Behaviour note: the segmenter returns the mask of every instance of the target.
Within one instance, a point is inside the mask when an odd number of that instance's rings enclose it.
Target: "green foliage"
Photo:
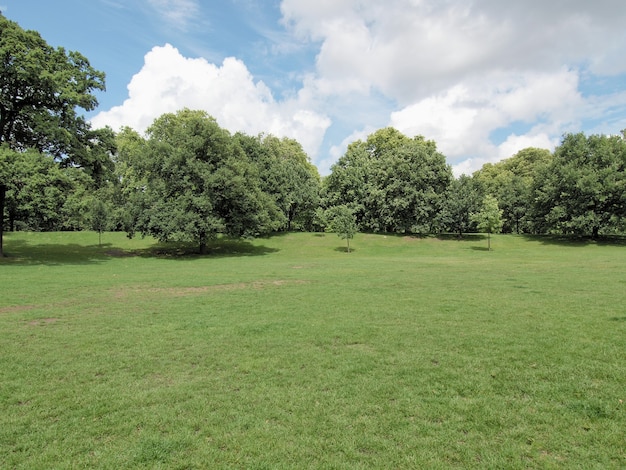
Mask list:
[[[359,225],[363,228],[378,232],[419,233],[431,233],[434,228],[433,223],[443,209],[445,193],[452,178],[451,170],[442,154],[437,152],[435,143],[420,136],[410,139],[391,127],[377,131],[369,136],[366,142],[358,141],[350,145],[346,153],[332,168],[332,172],[325,181],[325,193],[328,206],[346,204],[354,211]]]
[[[544,230],[562,233],[584,234],[597,238],[601,232],[608,233],[620,226],[620,222],[626,215],[626,140],[624,136],[614,136],[594,135],[587,137],[582,133],[566,135],[561,144],[556,150],[551,164],[536,178],[534,186],[534,215]]]
[[[438,222],[440,226],[448,231],[455,233],[460,237],[465,233],[473,231],[476,227],[476,224],[471,215],[479,211],[482,200],[475,180],[467,175],[462,175],[457,179],[453,179],[446,194],[444,208],[440,214]]]
[[[327,230],[335,233],[342,239],[347,240],[347,252],[350,252],[350,241],[358,231],[356,219],[352,210],[348,207],[344,205],[332,207],[326,210],[325,218],[328,222]]]
[[[7,228],[12,231],[16,229],[42,231],[87,229],[85,212],[88,197],[86,187],[91,184],[91,180],[80,168],[62,168],[49,156],[33,150],[18,153],[3,146],[0,150],[0,166],[7,189],[5,204]]]
[[[531,216],[534,201],[532,191],[535,178],[552,159],[552,155],[548,150],[536,148],[527,148],[519,151],[516,155],[494,164],[487,163],[478,171],[474,173],[473,178],[482,193],[494,196],[499,202],[500,207],[503,211],[503,232],[527,233],[536,231],[536,227]]]
[[[261,190],[270,196],[275,203],[278,215],[271,215],[278,229],[289,231],[294,229],[303,230],[311,230],[313,222],[314,212],[319,205],[320,195],[320,177],[318,171],[297,141],[287,138],[280,139],[272,135],[252,137],[239,133],[234,136],[236,141],[257,167],[261,181]]]
[[[109,228],[109,216],[107,208],[105,203],[100,199],[94,199],[91,209],[90,219],[91,225],[91,229],[97,232],[99,236],[99,245],[101,245],[102,239],[101,241],[102,233]]]
[[[126,131],[123,137],[120,160],[131,163],[135,161],[137,165],[123,167],[122,171],[130,173],[127,183],[123,181],[126,201],[132,206],[128,212],[131,216],[129,232],[139,231],[144,235],[151,235],[162,241],[193,241],[197,243],[201,252],[205,251],[207,242],[219,233],[235,236],[247,236],[270,231],[272,226],[268,208],[270,203],[267,195],[262,192],[258,172],[245,153],[233,140],[228,132],[220,127],[215,120],[204,112],[184,109],[175,114],[165,114],[156,120],[148,130],[148,139],[144,144],[132,131]]]
[[[104,73],[94,69],[83,55],[73,51],[67,52],[62,48],[53,48],[46,43],[37,32],[24,30],[16,23],[7,19],[0,14],[0,55],[3,59],[0,65],[0,142],[8,143],[12,148],[23,150],[32,147],[60,158],[70,158],[74,163],[85,164],[86,150],[94,141],[102,138],[99,133],[93,134],[87,122],[76,114],[77,107],[91,112],[98,104],[93,91],[105,89]]]
[[[90,124],[76,112],[77,107],[91,112],[98,104],[93,92],[105,89],[105,74],[92,68],[87,58],[77,52],[50,47],[37,32],[24,30],[16,23],[7,19],[0,12],[0,114],[0,144],[12,150],[32,155],[44,154],[50,156],[70,173],[81,167],[92,180],[92,185],[101,186],[113,169],[111,157],[115,150],[113,146],[114,138],[111,129],[92,130]],[[19,219],[28,219],[26,228],[45,230],[61,228],[65,223],[59,215],[63,210],[68,182],[60,180],[68,178],[75,181],[74,175],[62,175],[54,170],[54,175],[45,176],[37,169],[26,170],[37,179],[20,187],[26,164],[20,161],[21,168],[7,169],[4,177],[0,179],[0,253],[1,256],[6,201],[10,228],[14,227],[18,211],[26,212]],[[31,192],[38,187],[42,194]],[[45,179],[52,180],[46,187]],[[29,153],[32,148],[37,152]]]
[[[502,210],[499,208],[497,199],[491,195],[487,195],[483,201],[481,210],[472,216],[480,231],[488,234],[488,249],[491,250],[491,234],[500,232],[503,224],[502,215]]]

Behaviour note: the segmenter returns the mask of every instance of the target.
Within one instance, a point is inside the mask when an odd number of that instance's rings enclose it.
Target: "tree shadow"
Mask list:
[[[45,265],[49,266],[64,265],[80,265],[104,262],[111,257],[107,255],[107,249],[111,247],[111,244],[94,245],[64,244],[47,244],[49,243],[37,244],[29,243],[24,240],[17,239],[8,241],[6,239],[3,247],[6,257],[0,259],[0,265],[6,266],[19,265]]]
[[[0,258],[0,266],[13,266],[36,265],[54,266],[63,265],[80,265],[104,263],[114,258],[130,257],[159,258],[177,260],[189,260],[203,258],[213,258],[255,256],[261,256],[281,251],[277,249],[253,244],[246,240],[224,239],[217,240],[209,244],[205,254],[200,254],[197,245],[181,243],[156,243],[148,248],[136,249],[127,249],[108,243],[89,245],[83,245],[71,243],[45,243],[41,244],[29,243],[25,240],[15,239],[5,243],[3,247],[6,257]]]
[[[467,241],[479,241],[486,240],[487,237],[483,234],[471,233],[465,233],[461,235],[453,233],[445,233],[443,234],[439,234],[435,237],[442,241],[460,241],[458,242]]]
[[[148,257],[153,257],[180,260],[207,258],[241,257],[254,256],[261,256],[281,251],[276,248],[271,248],[261,245],[256,245],[247,240],[229,239],[220,239],[208,243],[205,253],[200,254],[197,245],[186,243],[158,243],[157,245],[144,249],[135,251],[135,256]]]
[[[523,234],[519,235],[528,241],[537,242],[546,245],[554,245],[566,247],[576,247],[592,245],[605,246],[626,246],[626,236],[614,235],[602,236],[596,239],[589,236],[569,235],[537,235]]]
[[[486,247],[478,246],[473,246],[472,245],[471,250],[475,251],[488,252],[493,251],[493,249],[490,250],[489,248],[485,246]]]
[[[348,253],[352,253],[356,251],[356,249],[352,247],[351,246],[349,252],[348,252],[348,248],[345,246],[339,246],[341,247],[336,247],[334,250],[335,252]]]

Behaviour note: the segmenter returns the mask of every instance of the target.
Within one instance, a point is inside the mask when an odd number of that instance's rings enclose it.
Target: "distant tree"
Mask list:
[[[368,205],[372,220],[370,226],[375,229],[379,227],[386,232],[409,233],[432,233],[436,228],[434,224],[444,207],[446,191],[452,179],[452,172],[443,155],[437,151],[436,144],[419,136],[401,141],[397,137],[391,142],[401,142],[399,146],[388,145],[372,163],[371,190]]]
[[[277,222],[280,230],[304,229],[311,230],[315,208],[319,205],[321,183],[318,171],[297,141],[287,138],[280,138],[270,135],[260,135],[254,138],[238,132],[234,138],[258,169],[261,180],[261,189],[273,199],[280,214]]]
[[[18,229],[40,231],[65,230],[73,230],[85,228],[85,202],[91,197],[88,187],[91,183],[91,179],[81,169],[73,167],[63,168],[56,164],[52,157],[33,150],[18,152],[3,146],[0,150],[0,171],[6,184],[4,207],[6,214],[7,229],[11,231]]]
[[[444,207],[440,215],[440,224],[451,232],[456,233],[460,239],[464,234],[472,230],[476,225],[471,216],[479,210],[482,199],[480,191],[473,178],[466,175],[462,175],[452,181],[447,192]]]
[[[355,216],[351,209],[344,205],[340,205],[331,208],[327,210],[328,230],[337,234],[341,239],[345,239],[347,242],[347,252],[350,253],[350,241],[358,231],[358,229]]]
[[[491,233],[497,233],[501,230],[503,222],[502,217],[502,211],[498,206],[498,202],[496,198],[490,195],[488,195],[484,198],[481,210],[473,216],[473,218],[481,232],[487,233],[488,243],[488,250],[491,251]]]
[[[365,220],[370,217],[367,205],[372,188],[370,180],[372,176],[371,164],[372,158],[365,143],[359,140],[348,145],[346,152],[336,163],[332,165],[330,175],[326,176],[322,184],[322,189],[326,207],[331,207],[341,205],[346,205],[352,210],[360,226],[365,224]]]
[[[325,198],[329,206],[344,204],[353,210],[361,227],[378,232],[428,232],[434,229],[433,224],[443,207],[445,192],[452,178],[451,170],[442,154],[437,151],[435,143],[420,136],[409,138],[393,128],[383,128],[368,136],[367,141],[356,141],[349,145],[346,152],[331,169],[331,173],[324,181]]]
[[[102,233],[108,229],[109,220],[109,216],[107,206],[101,199],[97,198],[92,202],[91,212],[90,216],[91,228],[98,233],[99,241],[99,245],[101,245]]]
[[[545,230],[554,232],[587,235],[597,239],[602,231],[611,231],[615,228],[621,226],[621,222],[626,216],[626,135],[616,136],[594,135],[587,137],[582,133],[566,135],[560,146],[556,148],[551,162],[535,180],[533,195],[533,208],[535,217]]]
[[[489,162],[473,174],[473,179],[483,194],[492,194],[499,202],[499,206],[503,211],[503,231],[521,233],[535,230],[532,218],[532,189],[534,179],[552,158],[552,154],[547,149],[531,148],[521,149],[516,155],[493,164]]]
[[[89,123],[83,117],[77,116],[76,107],[90,112],[98,105],[93,91],[105,89],[104,74],[92,68],[87,59],[78,52],[67,52],[62,48],[54,48],[48,45],[37,32],[23,30],[19,25],[0,14],[0,106],[0,143],[18,152],[33,148],[43,153],[49,154],[65,165],[83,167],[93,174],[96,181],[104,170],[111,170],[110,150],[107,146],[112,142],[112,132],[108,130],[91,130]],[[8,188],[7,182],[0,179],[0,240],[4,229],[4,211],[2,207]],[[2,255],[2,245],[0,241],[0,255]]]

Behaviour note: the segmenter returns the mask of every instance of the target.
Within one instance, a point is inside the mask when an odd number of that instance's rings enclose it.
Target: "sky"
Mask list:
[[[115,131],[125,125],[143,133],[159,115],[185,108],[205,110],[230,132],[264,133],[298,140],[322,175],[330,174],[332,164],[345,153],[348,144],[390,125],[412,138],[416,134],[435,141],[456,175],[473,173],[486,163],[508,158],[525,147],[556,148],[565,133],[617,134],[626,127],[626,2],[620,0],[384,0],[35,0],[0,0],[0,11],[23,28],[38,31],[50,45],[81,52],[95,68],[106,73],[106,93],[97,93],[99,107],[86,115],[94,127],[111,126]]]

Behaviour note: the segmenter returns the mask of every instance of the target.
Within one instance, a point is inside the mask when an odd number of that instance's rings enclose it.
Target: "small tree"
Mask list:
[[[473,215],[473,220],[477,223],[478,227],[481,232],[486,232],[488,237],[488,250],[491,251],[490,239],[491,233],[495,233],[501,230],[503,225],[502,214],[503,210],[499,209],[497,198],[489,195],[484,198],[481,211]]]
[[[99,245],[101,245],[101,238],[102,234],[108,227],[108,211],[105,203],[98,199],[96,199],[92,205],[90,222],[91,220],[91,227],[94,231],[98,232],[99,238]]]
[[[352,210],[344,205],[336,206],[329,209],[327,218],[329,222],[328,229],[329,231],[334,232],[342,239],[347,239],[347,252],[350,253],[350,239],[352,239],[357,231],[357,225],[355,216]]]

